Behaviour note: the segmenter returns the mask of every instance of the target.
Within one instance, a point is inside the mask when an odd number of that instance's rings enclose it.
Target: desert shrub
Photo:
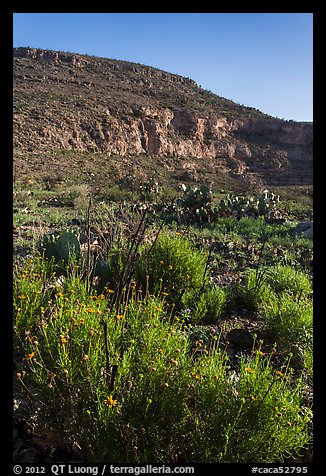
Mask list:
[[[195,417],[190,420],[185,443],[191,461],[228,463],[233,462],[261,462],[268,463],[282,459],[284,455],[299,452],[303,446],[309,444],[309,425],[311,421],[311,410],[304,406],[302,393],[303,385],[300,379],[294,387],[290,386],[291,375],[287,363],[282,368],[274,368],[271,362],[271,356],[267,356],[258,348],[249,356],[241,358],[239,372],[225,372],[226,362],[219,351],[214,352],[209,358],[201,359],[197,370],[199,378],[195,387],[196,401]]]
[[[308,275],[301,271],[299,271],[288,265],[277,264],[277,265],[269,268],[267,275],[267,282],[275,292],[279,294],[285,292],[289,293],[296,297],[301,296],[306,296],[312,294],[312,284],[311,280]]]
[[[49,172],[41,177],[43,184],[44,189],[50,191],[54,190],[57,186],[63,182],[64,178],[63,174],[59,172],[55,172],[51,173]]]
[[[282,348],[296,353],[301,346],[307,347],[312,346],[313,318],[313,305],[310,299],[293,300],[293,296],[284,292],[280,295],[270,295],[268,299],[261,305],[261,314],[265,322],[266,331],[269,336],[280,344]]]
[[[74,185],[70,186],[67,192],[69,198],[73,203],[75,209],[78,214],[84,213],[86,212],[89,205],[90,187],[86,184],[77,184],[79,185]]]
[[[230,288],[230,297],[227,308],[242,307],[252,311],[258,311],[262,303],[268,300],[270,296],[274,294],[274,292],[266,279],[266,274],[264,269],[259,270],[255,269],[248,269],[245,273],[242,280]]]
[[[104,188],[101,192],[101,194],[106,201],[113,202],[122,202],[126,200],[130,201],[130,202],[134,201],[136,202],[138,198],[138,197],[135,192],[131,192],[127,190],[116,185],[112,185]]]
[[[128,253],[126,248],[123,244],[121,248],[120,248],[115,245],[114,244],[107,254],[106,259],[97,259],[95,265],[94,271],[94,275],[100,278],[100,289],[102,290],[106,287],[116,289],[119,283],[127,258]]]
[[[148,243],[141,247],[139,256],[135,265],[135,277],[138,282],[142,284],[143,289],[149,288],[149,292],[154,293],[162,293],[168,297],[168,300],[179,299],[182,293],[188,290],[199,290],[207,280],[206,269],[206,264],[207,258],[204,253],[194,248],[190,241],[183,237],[174,235],[167,233],[162,233],[154,243]]]
[[[304,376],[309,386],[310,384],[311,390],[313,387],[313,362],[314,364],[313,355],[313,347],[314,346],[311,345],[307,346],[298,346],[298,350],[299,356],[302,360],[302,366],[304,370]]]
[[[227,299],[227,292],[222,288],[216,285],[207,286],[198,292],[194,291],[189,291],[183,296],[182,301],[185,308],[189,309],[187,320],[193,323],[202,323],[217,322],[222,315],[226,307]],[[187,313],[183,315],[187,318]]]
[[[42,411],[38,413],[37,424],[41,427],[47,424],[67,440],[81,447],[86,462],[122,463],[227,462],[276,462],[289,455],[294,455],[309,444],[311,412],[304,404],[301,379],[293,385],[288,364],[275,368],[272,364],[271,355],[265,355],[259,348],[250,355],[242,358],[237,371],[231,371],[227,353],[219,348],[217,338],[213,347],[197,356],[180,321],[171,322],[171,313],[166,306],[164,298],[150,297],[139,299],[134,289],[118,307],[110,302],[110,296],[86,293],[86,285],[74,275],[68,275],[63,284],[53,288],[49,285],[54,276],[44,273],[42,257],[34,263],[30,262],[22,274],[16,273],[14,300],[14,319],[16,342],[16,374],[15,387],[28,392],[30,399],[35,397]],[[47,285],[40,294],[43,277]],[[203,345],[199,340],[195,345]]]

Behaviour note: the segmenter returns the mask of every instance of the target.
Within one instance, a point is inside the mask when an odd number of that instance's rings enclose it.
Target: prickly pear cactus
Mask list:
[[[74,256],[78,259],[80,255],[80,246],[79,242],[77,238],[73,233],[69,232],[65,232],[58,237],[57,244],[57,249],[59,254],[62,259],[66,262],[68,261],[69,257]]]
[[[258,200],[258,206],[257,204],[258,212],[259,216],[265,216],[267,213],[268,204],[267,200],[264,196],[260,196]]]
[[[56,239],[54,235],[48,235],[44,237],[41,247],[42,250],[46,259],[50,260],[50,259],[54,258],[55,262],[59,260],[59,255],[57,250]]]
[[[109,265],[107,260],[97,260],[94,274],[100,278],[102,283],[106,284],[109,280],[110,276],[109,269]]]
[[[69,232],[62,233],[57,239],[53,236],[55,235],[46,236],[43,241],[42,247],[44,251],[44,256],[48,259],[54,258],[56,262],[64,261],[66,264],[71,256],[75,256],[78,260],[80,256],[80,246],[79,242],[77,238],[73,233]]]

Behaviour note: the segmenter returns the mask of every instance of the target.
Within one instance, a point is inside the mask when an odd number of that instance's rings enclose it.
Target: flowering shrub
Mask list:
[[[22,270],[16,269],[14,287],[14,314],[16,377],[15,386],[37,400],[42,409],[35,422],[42,427],[46,423],[67,440],[80,446],[83,452],[85,461],[119,463],[232,462],[276,462],[289,455],[295,455],[310,443],[311,413],[304,400],[303,384],[300,378],[294,383],[288,361],[274,363],[274,348],[266,355],[258,344],[250,354],[241,356],[237,369],[232,368],[226,350],[221,347],[219,334],[213,337],[214,342],[208,349],[201,338],[192,345],[181,319],[173,319],[166,302],[166,297],[159,294],[140,297],[134,284],[125,289],[122,300],[114,304],[111,292],[100,294],[86,292],[86,285],[73,274],[68,274],[64,282],[59,282],[41,258],[37,257]],[[181,265],[180,254],[179,261],[164,261],[163,250],[171,252],[174,241],[164,237],[156,256],[169,266]],[[199,285],[194,269],[191,283]],[[176,250],[188,248],[179,245]]]
[[[180,298],[181,294],[187,290],[192,289],[200,289],[207,281],[207,276],[205,272],[207,259],[206,255],[193,247],[190,241],[181,236],[165,233],[160,235],[154,243],[149,243],[143,246],[140,252],[139,258],[136,263],[135,275],[136,281],[142,284],[144,290],[148,286],[150,292],[160,292],[164,295],[169,296],[168,300]]]

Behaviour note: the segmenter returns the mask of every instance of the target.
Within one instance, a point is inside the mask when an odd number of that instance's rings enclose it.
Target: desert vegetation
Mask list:
[[[313,381],[312,352],[313,252],[311,236],[297,231],[298,222],[312,218],[311,204],[305,191],[300,192],[304,200],[283,199],[281,189],[239,193],[212,189],[206,185],[180,185],[168,189],[153,177],[138,183],[131,179],[112,187],[93,188],[83,183],[67,186],[49,177],[41,185],[16,183],[14,194],[14,390],[17,421],[24,422],[29,447],[37,450],[47,462],[72,458],[90,462],[134,463],[257,462],[267,463],[298,461],[312,452]],[[40,435],[55,434],[55,443],[40,443]],[[23,445],[15,456],[18,462],[26,449]]]

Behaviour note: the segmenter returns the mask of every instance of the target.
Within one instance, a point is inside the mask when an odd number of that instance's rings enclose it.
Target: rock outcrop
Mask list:
[[[252,173],[261,176],[266,183],[312,183],[312,124],[280,120],[266,115],[254,109],[241,106],[202,90],[193,80],[145,66],[101,58],[87,57],[75,54],[34,49],[18,48],[14,50],[14,151],[20,155],[29,150],[52,150],[63,149],[96,152],[124,157],[148,154],[154,157],[176,157],[181,160],[194,162],[199,168],[211,161],[234,174]]]

